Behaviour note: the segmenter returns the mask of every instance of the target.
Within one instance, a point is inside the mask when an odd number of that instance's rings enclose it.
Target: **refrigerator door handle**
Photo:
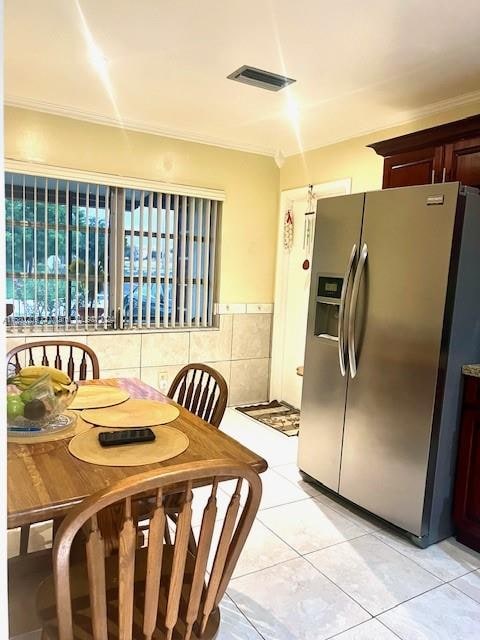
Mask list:
[[[351,300],[348,321],[348,349],[350,368],[350,373],[352,378],[356,377],[357,371],[356,351],[355,338],[355,321],[360,285],[363,272],[368,255],[368,248],[366,242],[362,248],[360,255],[354,280]]]
[[[338,350],[340,370],[342,376],[346,376],[345,353],[344,319],[345,311],[345,304],[350,280],[357,252],[357,245],[354,243],[350,256],[347,268],[344,276],[341,294],[338,318]]]

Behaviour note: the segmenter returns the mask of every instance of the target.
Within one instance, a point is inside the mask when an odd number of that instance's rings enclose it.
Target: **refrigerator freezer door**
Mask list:
[[[451,249],[457,203],[458,187],[457,183],[388,190],[366,194],[362,242],[369,246],[356,313],[356,377],[349,380],[339,494],[417,536],[423,535],[422,524],[434,405],[441,348]]]
[[[339,337],[346,335],[345,327],[338,323],[340,306],[316,302],[319,291],[319,276],[324,283],[330,277],[335,281],[344,281],[352,255],[353,245],[359,246],[364,202],[364,193],[319,200],[317,204],[317,213],[305,354],[298,461],[300,469],[334,491],[338,491],[339,475],[347,383],[348,377],[342,374],[339,358]],[[334,325],[338,335],[331,337],[319,337],[317,313],[327,312],[336,320],[328,326]],[[355,261],[353,261],[344,308],[348,311]]]

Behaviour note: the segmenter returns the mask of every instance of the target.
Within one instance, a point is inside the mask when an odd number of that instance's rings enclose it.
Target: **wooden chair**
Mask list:
[[[71,378],[75,379],[78,370],[78,380],[85,380],[87,376],[88,365],[91,366],[93,379],[99,379],[100,373],[98,359],[95,353],[91,348],[84,344],[67,340],[54,340],[50,341],[40,341],[23,344],[11,349],[7,354],[7,371],[10,364],[15,368],[15,374],[19,372],[23,365],[20,361],[19,353],[27,351],[26,366],[35,365],[43,365],[52,366],[58,369],[66,371]],[[62,359],[62,352],[67,358],[66,363]]]
[[[56,536],[53,551],[53,575],[40,586],[37,595],[37,612],[42,624],[42,640],[79,640],[117,638],[124,640],[209,640],[216,637],[220,621],[219,604],[224,594],[257,512],[261,496],[261,482],[258,474],[245,464],[229,460],[182,464],[169,468],[151,470],[124,480],[86,499],[65,518]],[[123,509],[118,555],[105,557],[104,542],[98,527],[98,516],[103,509],[113,506]],[[204,512],[195,554],[188,549],[194,499],[192,489],[195,484],[206,480],[211,485],[211,493]],[[134,499],[144,492],[154,493],[156,497],[151,515],[147,546],[138,549],[136,545],[138,525],[134,511]],[[218,541],[214,544],[214,530],[217,517],[216,495],[219,483],[227,478],[236,480],[233,494],[226,510]],[[166,523],[165,499],[170,491],[176,491],[181,497],[181,506],[173,544],[164,543]],[[86,532],[85,561],[71,561],[72,544],[80,530]],[[240,492],[243,481],[248,483],[248,495],[245,506],[241,509]],[[213,559],[213,565],[207,578],[207,562],[210,554]]]
[[[23,352],[27,352],[25,365],[43,365],[52,366],[61,370],[65,370],[73,380],[78,371],[78,380],[85,380],[87,376],[88,366],[91,366],[92,378],[99,379],[100,373],[98,359],[95,353],[91,348],[84,344],[66,340],[53,340],[51,341],[38,341],[24,344],[13,348],[6,354],[7,372],[9,371],[9,365],[14,368],[15,373],[19,372],[22,366],[19,355]],[[29,535],[29,526],[23,526],[20,533],[20,555],[28,553]],[[55,528],[58,523],[53,523]]]
[[[167,394],[171,398],[191,412],[218,428],[223,417],[227,403],[228,391],[226,381],[220,373],[208,365],[196,363],[191,363],[182,368],[173,381]]]

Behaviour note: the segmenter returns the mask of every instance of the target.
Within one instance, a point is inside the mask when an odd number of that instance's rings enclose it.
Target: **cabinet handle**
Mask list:
[[[431,183],[433,184],[435,181],[435,169],[432,169],[432,176]]]
[[[446,178],[446,167],[443,168],[442,178],[442,182],[445,182]]]

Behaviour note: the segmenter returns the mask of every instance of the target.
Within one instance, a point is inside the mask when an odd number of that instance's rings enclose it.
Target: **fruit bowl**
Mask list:
[[[8,432],[17,435],[37,435],[66,428],[72,424],[73,416],[62,414],[75,397],[78,387],[67,375],[55,369],[48,367],[26,367],[7,381],[7,414]]]

